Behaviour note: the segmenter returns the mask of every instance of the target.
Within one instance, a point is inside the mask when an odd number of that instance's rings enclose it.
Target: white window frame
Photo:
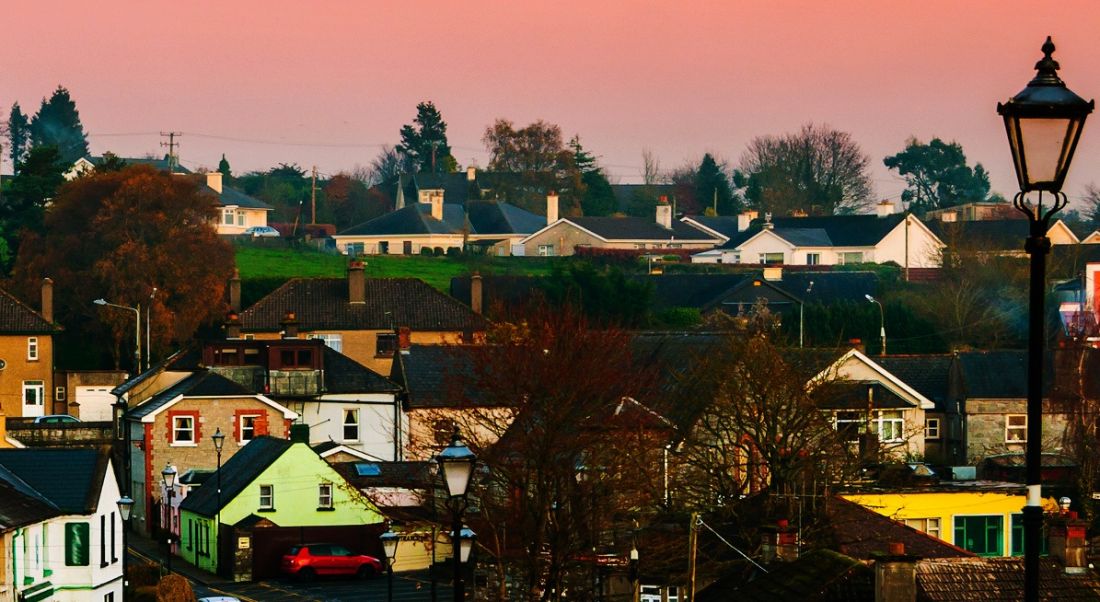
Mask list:
[[[56,386],[55,389],[55,398],[54,396],[55,401],[62,402],[66,400],[66,387],[62,386]]]
[[[333,508],[333,483],[321,483],[318,487],[318,508],[330,509]]]
[[[44,406],[44,399],[45,385],[44,381],[38,380],[28,380],[22,382],[22,396],[23,404],[27,406]],[[36,393],[36,401],[33,401],[28,397],[28,393]]]
[[[235,213],[234,209],[230,208],[224,208],[222,215],[222,224],[231,226],[234,225],[234,219]]]
[[[1005,443],[1027,443],[1027,434],[1028,418],[1026,414],[1009,414],[1005,416]],[[1020,438],[1014,438],[1010,435],[1015,434]],[[1012,423],[1017,421],[1017,425]]]
[[[925,423],[924,439],[937,440],[941,438],[941,419],[937,417],[927,417]]]
[[[362,420],[361,413],[359,408],[344,408],[341,423],[341,431],[342,441],[349,442],[359,442],[362,436]],[[354,426],[356,436],[353,438],[347,438],[347,428]],[[354,422],[348,422],[348,416],[354,417]]]
[[[274,485],[270,484],[261,484],[259,487],[259,510],[274,510],[274,506],[275,494]]]
[[[879,437],[879,441],[885,443],[899,443],[905,441],[905,430],[904,413],[899,410],[881,410],[876,412],[876,428]],[[893,436],[888,438],[887,434],[888,429]]]
[[[806,265],[820,265],[821,256],[821,252],[810,252],[806,254]]]
[[[538,256],[543,257],[551,257],[556,256],[554,244],[539,244],[538,247]]]
[[[866,416],[864,412],[846,410],[835,412],[833,416],[833,422],[834,430],[841,431],[840,424],[852,424],[857,425],[855,432],[856,438],[848,441],[848,443],[857,443],[859,434],[865,432],[866,426]],[[846,420],[840,420],[841,414],[845,414]],[[856,415],[858,418],[854,420],[849,418]]]
[[[237,210],[235,213],[236,217],[236,226],[244,226],[246,223],[246,215],[245,211],[241,210]]]
[[[905,519],[904,522],[906,525],[923,532],[931,536],[942,539],[941,530],[941,519],[938,517],[928,517],[926,518],[913,518]]]
[[[342,352],[342,335],[338,333],[315,333],[308,336],[309,339],[316,339],[324,341],[324,344],[335,351]]]
[[[759,265],[781,265],[785,264],[785,253],[781,252],[763,252],[759,254]],[[778,256],[779,260],[778,262],[769,263],[768,259],[769,255],[773,257]]]
[[[260,418],[260,414],[241,414],[238,418],[238,428],[237,439],[239,444],[243,445],[254,439],[256,436],[256,426],[255,421]],[[252,419],[252,423],[249,428],[251,432],[251,437],[245,440],[245,419]]]
[[[861,263],[865,262],[863,251],[851,251],[849,252],[842,252],[838,253],[838,263],[841,265],[845,265]]]
[[[27,338],[27,361],[39,361],[39,340],[36,336]]]
[[[172,439],[171,446],[198,446],[195,439],[196,431],[195,416],[191,415],[177,415],[171,417],[172,423]],[[191,438],[187,440],[181,439],[179,435],[184,432],[189,432]],[[188,427],[182,426],[182,421],[190,422]]]

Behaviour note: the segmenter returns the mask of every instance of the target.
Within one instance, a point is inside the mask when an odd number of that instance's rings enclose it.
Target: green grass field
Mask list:
[[[408,277],[419,278],[441,291],[448,292],[451,278],[478,271],[484,274],[517,275],[544,275],[550,273],[553,263],[562,259],[476,256],[453,257],[395,256],[368,256],[364,259],[367,277]],[[306,249],[237,246],[236,261],[242,280],[273,279],[288,279],[294,277],[344,277],[348,257]]]

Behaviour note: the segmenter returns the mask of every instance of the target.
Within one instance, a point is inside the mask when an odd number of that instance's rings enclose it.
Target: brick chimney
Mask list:
[[[443,218],[443,207],[444,199],[443,194],[435,193],[430,196],[430,209],[431,217],[442,222]]]
[[[47,277],[43,279],[41,287],[41,314],[46,321],[52,324],[54,320],[53,303],[53,280]]]
[[[295,312],[289,311],[285,314],[284,318],[280,323],[283,329],[283,339],[294,339],[298,338],[299,328],[299,321],[297,320]]]
[[[365,281],[364,266],[362,262],[356,261],[352,261],[349,265],[348,271],[349,303],[354,304],[365,304]]]
[[[225,334],[227,339],[241,339],[241,329],[242,331],[240,317],[237,311],[231,310],[226,318],[225,327]]]
[[[914,602],[916,598],[916,556],[906,555],[904,544],[900,543],[890,543],[889,548],[889,554],[875,555],[875,602]]]
[[[762,535],[761,549],[765,563],[795,561],[798,557],[798,532],[796,528],[790,526],[788,520],[780,519],[773,525],[765,525],[761,527]]]
[[[895,207],[893,203],[887,200],[884,200],[876,205],[876,213],[878,217],[887,217],[891,215],[895,212]]]
[[[476,179],[476,167],[470,165],[467,169],[467,182],[474,182]]]
[[[470,303],[471,309],[478,314],[483,314],[483,279],[479,272],[475,272],[471,277],[470,288]]]
[[[229,282],[229,301],[230,309],[234,312],[241,312],[241,281],[238,270],[235,268],[233,274]]]
[[[1050,519],[1049,526],[1048,546],[1050,555],[1062,563],[1067,574],[1080,574],[1088,571],[1088,562],[1087,557],[1088,547],[1087,530],[1088,522],[1078,518],[1076,512],[1066,511]]]
[[[206,185],[221,195],[223,191],[223,174],[216,171],[206,173]]]
[[[672,229],[672,207],[668,204],[668,200],[667,196],[661,196],[656,207],[656,223],[663,228],[668,229]]]
[[[559,195],[554,191],[550,191],[546,197],[547,201],[546,215],[547,217],[547,225],[551,224],[559,219]]]

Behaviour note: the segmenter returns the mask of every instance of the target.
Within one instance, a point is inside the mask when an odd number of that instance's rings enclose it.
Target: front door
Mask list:
[[[45,386],[44,381],[23,381],[22,390],[23,405],[22,412],[22,417],[36,417],[44,415],[44,402]]]

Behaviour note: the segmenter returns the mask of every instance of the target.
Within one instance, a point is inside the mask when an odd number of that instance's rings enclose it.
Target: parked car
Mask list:
[[[37,417],[33,420],[35,424],[58,424],[77,423],[82,422],[77,418],[67,414],[58,414],[54,415],[46,415]]]
[[[244,231],[244,235],[254,238],[271,237],[280,237],[280,233],[275,228],[268,226],[254,226],[248,228]]]
[[[380,560],[371,556],[353,554],[344,546],[334,544],[316,543],[292,547],[282,558],[281,571],[285,574],[307,581],[319,576],[336,575],[357,576],[361,578],[368,578],[378,574],[383,570]]]

